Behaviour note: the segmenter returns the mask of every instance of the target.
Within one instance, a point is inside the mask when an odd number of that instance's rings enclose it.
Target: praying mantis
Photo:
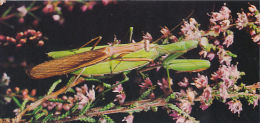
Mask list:
[[[95,50],[91,50],[91,47],[82,48],[73,52],[69,51],[57,51],[48,53],[48,55],[55,59],[48,62],[43,63],[31,69],[27,70],[28,75],[35,79],[39,79],[46,78],[53,76],[60,75],[68,73],[76,74],[80,74],[87,77],[94,76],[103,76],[112,75],[125,72],[130,71],[134,69],[143,67],[159,57],[164,54],[171,54],[163,61],[162,65],[166,68],[169,68],[174,70],[187,72],[194,71],[201,71],[207,69],[210,65],[209,61],[203,60],[188,60],[183,59],[175,60],[176,58],[190,50],[196,48],[198,45],[198,41],[194,40],[183,41],[164,45],[153,44],[149,44],[150,51],[145,51],[145,39],[137,43],[125,44],[121,44],[113,46],[97,46]],[[86,67],[84,71],[82,71],[82,67]]]

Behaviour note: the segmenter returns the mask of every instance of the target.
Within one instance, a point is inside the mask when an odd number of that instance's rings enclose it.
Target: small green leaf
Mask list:
[[[115,106],[115,104],[111,102],[112,103],[110,103],[102,108],[101,110],[100,108],[100,111],[104,111],[110,109]]]
[[[50,114],[43,119],[42,122],[44,123],[48,121],[53,115],[53,113]]]
[[[11,10],[13,7],[12,5],[11,7],[10,7],[5,11],[1,17],[5,17]]]
[[[20,108],[21,112],[22,111],[25,109],[27,101],[28,102],[30,101],[28,100],[24,100]]]
[[[17,98],[13,96],[12,98],[19,108],[21,107],[21,104]]]
[[[48,95],[50,95],[58,84],[61,82],[61,79],[60,79],[55,82],[53,84],[49,90],[47,94]]]
[[[107,115],[101,115],[103,119],[104,118],[105,119],[107,123],[114,123],[113,119],[112,119]]]
[[[82,121],[91,122],[93,123],[97,121],[93,118],[91,117],[86,117],[85,118],[81,118],[78,120]]]

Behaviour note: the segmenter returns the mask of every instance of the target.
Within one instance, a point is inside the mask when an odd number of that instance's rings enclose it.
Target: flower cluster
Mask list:
[[[245,28],[248,33],[252,36],[252,40],[255,42],[259,42],[260,41],[260,36],[259,32],[260,24],[260,16],[259,12],[255,6],[250,4],[249,3],[250,7],[248,7],[249,12],[247,13],[246,13],[242,11],[242,13],[237,13],[238,17],[236,21],[235,20],[236,26],[239,30],[240,30],[244,28]],[[260,43],[257,43],[259,44],[260,44]]]
[[[44,45],[44,41],[42,41],[46,38],[42,36],[42,32],[31,29],[30,29],[26,30],[27,31],[17,33],[17,36],[16,34],[15,38],[7,36],[1,35],[0,36],[0,45],[6,46],[9,45],[15,45],[16,47],[20,47],[29,41],[29,42],[33,42],[34,43],[38,45],[36,46],[42,46]]]
[[[113,88],[113,92],[116,93],[117,93],[116,98],[114,100],[115,102],[118,101],[120,105],[123,105],[124,101],[125,101],[126,97],[125,93],[124,93],[122,84],[121,83],[120,85],[118,80],[115,85],[117,85],[117,86]]]

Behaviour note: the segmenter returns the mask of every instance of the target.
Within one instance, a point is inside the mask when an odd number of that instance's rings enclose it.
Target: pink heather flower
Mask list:
[[[229,20],[229,14],[232,12],[229,10],[230,9],[225,6],[222,6],[221,11],[220,9],[220,13],[224,16],[222,17],[227,20],[228,18]]]
[[[194,80],[195,84],[196,87],[200,89],[206,87],[208,84],[208,80],[207,76],[201,75],[198,73],[198,78],[197,78]]]
[[[130,115],[126,116],[128,117],[123,117],[125,118],[121,121],[126,121],[128,123],[133,123],[134,116],[132,114]]]
[[[63,105],[63,109],[67,111],[72,107],[68,106],[70,105],[66,103]]]
[[[188,87],[189,83],[187,78],[185,76],[182,82],[181,80],[178,84],[180,87]]]
[[[202,95],[204,99],[208,102],[210,98],[211,100],[212,97],[211,92],[212,94],[212,88],[208,86],[203,90],[203,91]]]
[[[58,110],[62,110],[63,106],[63,104],[61,103],[56,103],[57,109]]]
[[[122,84],[121,84],[117,85],[117,86],[113,88],[113,92],[115,92],[119,93],[123,91],[123,89]],[[120,83],[118,82],[120,81],[116,81],[116,84]]]
[[[260,41],[260,34],[258,34],[252,37],[252,38],[254,42],[256,42]]]
[[[153,39],[150,33],[146,32],[147,33],[142,35],[144,35],[143,38],[145,40],[153,41],[151,40]]]
[[[84,95],[87,90],[88,92],[88,88],[87,84],[83,84],[85,85],[81,86],[82,91],[83,89],[83,93]]]
[[[227,65],[230,65],[230,63],[232,59],[232,57],[227,55],[227,50],[226,52],[223,48],[219,48],[219,50],[217,54],[219,58],[219,61],[222,65],[224,61]]]
[[[161,30],[160,30],[163,35],[162,37],[165,38],[169,36],[171,34],[169,29],[165,26],[165,28],[161,27]]]
[[[83,93],[83,90],[81,88],[77,87],[75,89],[77,93]]]
[[[209,52],[211,53],[208,53],[207,57],[208,57],[210,61],[214,59],[215,57],[215,53]]]
[[[239,100],[233,101],[233,100],[228,102],[225,104],[229,105],[229,107],[228,109],[230,109],[232,113],[235,113],[233,114],[238,113],[239,116],[240,114],[240,113],[242,110],[242,104]]]
[[[244,29],[242,28],[248,24],[248,19],[245,13],[243,12],[241,13],[237,13],[238,17],[239,18],[235,21],[236,23],[236,28],[240,29],[238,30]]]
[[[145,81],[140,84],[142,85],[138,85],[141,87],[141,90],[145,90],[151,87],[152,86],[152,82],[151,82],[150,78],[147,78],[144,80]]]
[[[8,86],[10,82],[10,77],[5,73],[4,72],[1,80],[1,85],[3,82],[5,86]]]
[[[17,108],[12,111],[14,112],[17,117],[18,113],[19,115],[21,111],[20,108]]]
[[[226,99],[230,97],[230,96],[227,91],[226,87],[221,87],[223,88],[219,88],[220,94],[220,95],[223,99],[223,102],[226,102]]]
[[[255,109],[255,106],[258,106],[258,100],[260,99],[255,99],[254,98],[253,105]],[[247,104],[250,105],[250,104],[251,103]]]
[[[213,17],[209,20],[214,23],[217,21],[223,20],[224,18],[225,17],[221,14],[217,12],[212,12],[212,13],[211,17]]]
[[[80,102],[77,104],[82,105],[84,105],[88,103],[89,101],[88,96],[87,98],[84,94],[80,93],[77,93],[77,95],[79,98]]]
[[[260,14],[258,14],[256,15],[255,16],[256,19],[255,24],[257,24],[259,27],[260,23]]]
[[[152,87],[152,83],[150,79],[148,78],[147,78],[144,80],[145,81],[140,84],[142,85],[138,85],[141,87],[140,92],[140,94],[142,94],[148,89],[151,87]],[[149,94],[149,97],[153,99],[155,98],[155,96],[153,92]]]
[[[224,32],[229,28],[230,24],[230,20],[224,20],[220,22],[221,26],[221,31]]]
[[[203,100],[201,100],[200,103],[201,103],[200,107],[203,111],[207,109],[207,108],[211,105],[207,103]]]
[[[189,23],[185,21],[184,20],[184,25],[180,26],[182,27],[181,31],[185,37],[185,39],[190,40],[200,40],[201,38],[201,34],[197,26],[198,24],[195,19],[191,18],[190,21],[190,23]]]
[[[173,109],[171,114],[168,115],[171,117],[173,117],[173,120],[176,120],[176,123],[184,123],[185,119],[185,118],[180,115],[179,113],[174,110]]]
[[[17,12],[18,10],[20,14],[23,18],[27,13],[28,11],[25,6],[20,6],[22,7],[17,8]]]
[[[48,4],[41,10],[45,13],[50,13],[54,11],[54,8],[52,4]]]
[[[190,114],[192,109],[191,104],[189,101],[185,100],[181,99],[183,100],[180,100],[180,103],[177,103],[178,107],[189,114]]]
[[[248,7],[248,10],[253,13],[256,13],[254,12],[258,11],[256,7],[257,6],[251,5],[252,6]]]
[[[185,123],[185,120],[187,120],[183,117],[181,116],[177,118],[176,123]]]
[[[227,45],[227,49],[233,42],[234,36],[235,35],[231,34],[229,35],[226,37],[225,38],[225,42],[224,40],[223,45]]]
[[[61,17],[59,17],[61,16],[56,14],[54,15],[53,16],[53,20],[55,21],[59,21]]]
[[[164,94],[164,96],[167,96],[173,92],[169,91],[172,90],[170,88],[172,87],[169,87],[169,84],[168,79],[162,78],[162,81],[160,81],[158,80],[157,84],[159,85],[161,90],[163,90]],[[170,85],[173,85],[172,80],[170,77]]]
[[[92,10],[94,6],[96,3],[95,1],[90,1],[92,2],[87,2],[86,4],[81,7],[81,9],[84,13],[86,10]]]
[[[107,123],[107,121],[102,117],[100,118],[99,119],[99,123]]]
[[[122,105],[123,105],[124,102],[126,98],[126,95],[123,93],[118,93],[120,94],[116,95],[116,99],[115,97],[114,102],[119,101],[119,104]]]
[[[193,88],[189,88],[186,90],[187,96],[190,102],[193,102],[195,98],[195,92],[191,89]]]
[[[91,87],[93,88],[88,91],[86,91],[86,93],[89,99],[93,101],[95,100],[95,89],[94,91],[95,86],[94,85]]]
[[[31,96],[35,96],[36,94],[36,89],[33,89],[31,92]]]
[[[224,65],[222,65],[218,70],[216,73],[215,71],[213,75],[212,73],[212,77],[211,80],[216,81],[218,81],[220,79],[224,81],[224,85],[228,88],[233,85],[236,80],[240,78],[240,73],[237,69],[237,65],[233,66],[235,65],[228,66]]]
[[[199,55],[203,55],[204,58],[206,58],[208,52],[204,50],[201,50],[199,53]]]

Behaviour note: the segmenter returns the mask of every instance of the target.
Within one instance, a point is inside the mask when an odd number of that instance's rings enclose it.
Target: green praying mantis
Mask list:
[[[88,47],[82,48],[78,50],[66,51],[56,51],[48,53],[48,55],[55,59],[48,62],[43,63],[31,69],[27,72],[31,77],[36,79],[45,78],[66,73],[79,74],[86,77],[94,76],[101,76],[105,77],[109,75],[113,75],[130,71],[134,69],[141,68],[145,66],[151,62],[155,60],[160,56],[164,54],[169,54],[167,58],[163,60],[161,65],[167,69],[172,69],[178,71],[184,72],[201,71],[206,69],[210,67],[210,62],[206,60],[192,59],[179,59],[177,60],[175,59],[188,51],[197,47],[199,42],[195,40],[182,41],[165,45],[149,44],[149,51],[145,50],[145,39],[137,43],[125,44],[120,44],[113,46],[95,46],[96,50],[92,50],[92,47]],[[85,57],[89,60],[84,60]],[[84,68],[84,70],[81,69]]]

